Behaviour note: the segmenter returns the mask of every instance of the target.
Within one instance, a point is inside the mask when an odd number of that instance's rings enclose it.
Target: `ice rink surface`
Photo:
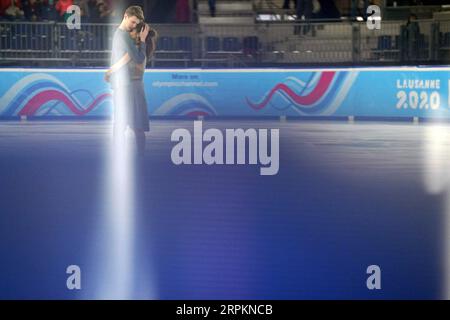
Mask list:
[[[136,177],[133,182],[134,209],[130,213],[132,250],[125,259],[132,259],[130,275],[113,274],[105,252],[114,251],[114,232],[105,225],[111,199],[106,196],[111,126],[107,121],[56,121],[0,122],[0,298],[56,299],[109,298],[114,285],[102,290],[109,277],[128,277],[132,283],[127,297],[165,299],[245,299],[440,298],[445,294],[446,284],[448,225],[448,174],[450,167],[450,126],[446,124],[387,122],[359,122],[247,120],[205,120],[203,129],[250,128],[280,128],[280,169],[276,176],[260,176],[258,166],[219,165],[175,166],[171,160],[171,133],[179,127],[193,131],[193,120],[152,120],[144,158],[134,161]],[[81,267],[83,290],[71,291],[66,288],[66,267],[74,264]],[[371,265],[381,266],[382,290],[368,290],[366,268]]]

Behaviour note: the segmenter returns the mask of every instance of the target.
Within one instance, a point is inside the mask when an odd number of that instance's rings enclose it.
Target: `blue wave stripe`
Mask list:
[[[186,112],[201,110],[204,111],[211,113],[213,115],[215,115],[215,111],[205,104],[201,102],[193,100],[185,100],[173,107],[169,114],[172,115],[180,115]]]

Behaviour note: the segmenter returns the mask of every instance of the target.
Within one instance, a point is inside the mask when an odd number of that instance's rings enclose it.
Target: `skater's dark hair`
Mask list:
[[[150,30],[145,42],[146,44],[146,54],[147,58],[150,58],[150,54],[157,48],[153,48],[153,42],[155,42],[151,40],[155,40],[156,43],[157,34],[156,30],[150,27]],[[145,22],[142,22],[137,25],[136,30],[139,34],[141,32],[145,24]]]

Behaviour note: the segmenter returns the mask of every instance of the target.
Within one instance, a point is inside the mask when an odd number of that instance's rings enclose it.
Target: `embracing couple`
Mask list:
[[[143,80],[147,59],[150,59],[156,47],[157,32],[144,22],[144,16],[142,8],[138,6],[132,6],[126,9],[123,20],[115,33],[113,38],[111,62],[111,68],[106,72],[105,80],[111,83],[113,91],[114,109],[114,139],[117,146],[123,145],[125,138],[125,132],[128,126],[134,132],[138,153],[142,155],[145,148],[145,132],[149,130],[149,121]]]

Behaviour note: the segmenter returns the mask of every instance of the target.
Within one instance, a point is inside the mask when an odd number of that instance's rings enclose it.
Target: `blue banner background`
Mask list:
[[[144,80],[149,112],[151,116],[276,116],[352,116],[449,118],[449,68],[411,68],[371,68],[307,69],[290,70],[286,69],[200,70],[195,69],[173,70],[147,70]],[[112,108],[112,92],[108,83],[103,80],[104,70],[90,70],[0,69],[0,117],[31,116],[35,117],[50,116],[76,116],[80,117],[99,116],[110,117]]]

